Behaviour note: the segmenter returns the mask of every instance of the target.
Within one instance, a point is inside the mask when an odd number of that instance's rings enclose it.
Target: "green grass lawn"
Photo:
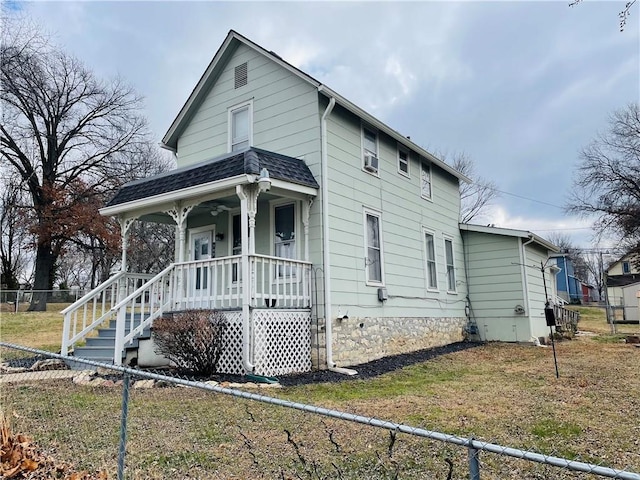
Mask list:
[[[556,343],[560,377],[556,380],[551,348],[492,343],[445,355],[371,379],[263,390],[259,393],[457,435],[633,471],[640,471],[640,375],[640,350],[621,341],[601,341],[609,337],[606,322],[594,312],[585,309],[580,329],[602,330],[604,334]],[[398,433],[395,439],[387,431],[184,387],[131,390],[128,437],[127,478],[221,478],[350,478],[447,478],[447,457],[454,462],[454,478],[468,478],[466,449]],[[114,478],[122,388],[77,386],[70,381],[2,385],[3,407],[12,412],[15,428],[29,435],[59,459],[89,470],[105,469]],[[539,478],[585,478],[562,470],[482,453],[482,479]]]

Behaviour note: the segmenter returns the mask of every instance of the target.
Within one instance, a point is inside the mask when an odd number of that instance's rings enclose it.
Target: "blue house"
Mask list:
[[[571,259],[565,256],[559,256],[555,258],[557,267],[560,269],[556,275],[557,293],[559,297],[569,303],[581,303],[583,299],[582,287],[582,283],[575,275],[574,267]]]

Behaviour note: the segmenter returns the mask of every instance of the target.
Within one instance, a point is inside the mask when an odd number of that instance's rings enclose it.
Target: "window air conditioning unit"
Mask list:
[[[364,166],[365,170],[372,172],[378,172],[378,158],[375,156],[368,153],[367,152],[364,156]]]

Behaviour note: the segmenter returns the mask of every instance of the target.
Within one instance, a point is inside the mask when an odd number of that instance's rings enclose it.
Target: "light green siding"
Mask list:
[[[178,139],[178,167],[203,161],[228,152],[228,108],[252,100],[253,118],[253,146],[295,157],[303,157],[310,166],[319,163],[320,136],[316,89],[295,75],[259,53],[241,44],[230,58],[222,70],[217,80]],[[234,89],[234,68],[245,62],[248,67],[248,82],[246,86]]]
[[[467,280],[469,284],[470,312],[477,325],[481,339],[487,341],[529,341],[529,320],[526,313],[517,314],[515,310],[518,305],[527,310],[523,286],[523,280],[519,244],[521,238],[507,236],[465,231],[463,234],[467,259]]]
[[[378,139],[379,178],[363,170],[362,155],[361,123],[358,117],[337,106],[328,119],[329,221],[333,310],[349,310],[349,315],[387,317],[464,317],[466,290],[462,246],[458,225],[459,205],[458,182],[456,178],[434,166],[432,168],[433,202],[420,197],[420,158],[413,152],[410,159],[410,178],[399,174],[397,164],[397,142],[379,132]],[[367,285],[365,263],[365,238],[364,209],[370,209],[381,213],[381,233],[384,268],[384,285],[390,298],[384,304],[378,301],[378,286]],[[427,291],[423,227],[432,231],[435,235],[439,292]],[[447,293],[444,245],[444,234],[453,240],[457,293]]]
[[[546,325],[546,321],[544,313],[544,308],[547,297],[554,298],[554,293],[551,288],[552,284],[551,275],[549,269],[545,268],[545,278],[547,290],[547,296],[545,298],[545,293],[541,266],[547,266],[549,251],[535,244],[525,245],[526,266],[527,280],[529,291],[530,316],[531,326],[531,337],[543,337],[549,335],[549,329]]]

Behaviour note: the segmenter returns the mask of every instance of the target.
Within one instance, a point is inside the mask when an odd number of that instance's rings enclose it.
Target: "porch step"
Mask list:
[[[102,328],[98,329],[98,336],[86,338],[86,344],[82,347],[76,347],[72,356],[103,363],[113,364],[113,354],[115,346],[116,330],[116,321],[112,320],[107,328]],[[125,347],[125,352],[123,352],[123,359],[126,353],[126,350],[138,348],[139,339],[146,339],[151,337],[150,327],[146,327],[140,335],[136,336],[133,342]],[[139,315],[134,324],[134,328],[140,325]],[[77,365],[82,366],[82,364]]]

